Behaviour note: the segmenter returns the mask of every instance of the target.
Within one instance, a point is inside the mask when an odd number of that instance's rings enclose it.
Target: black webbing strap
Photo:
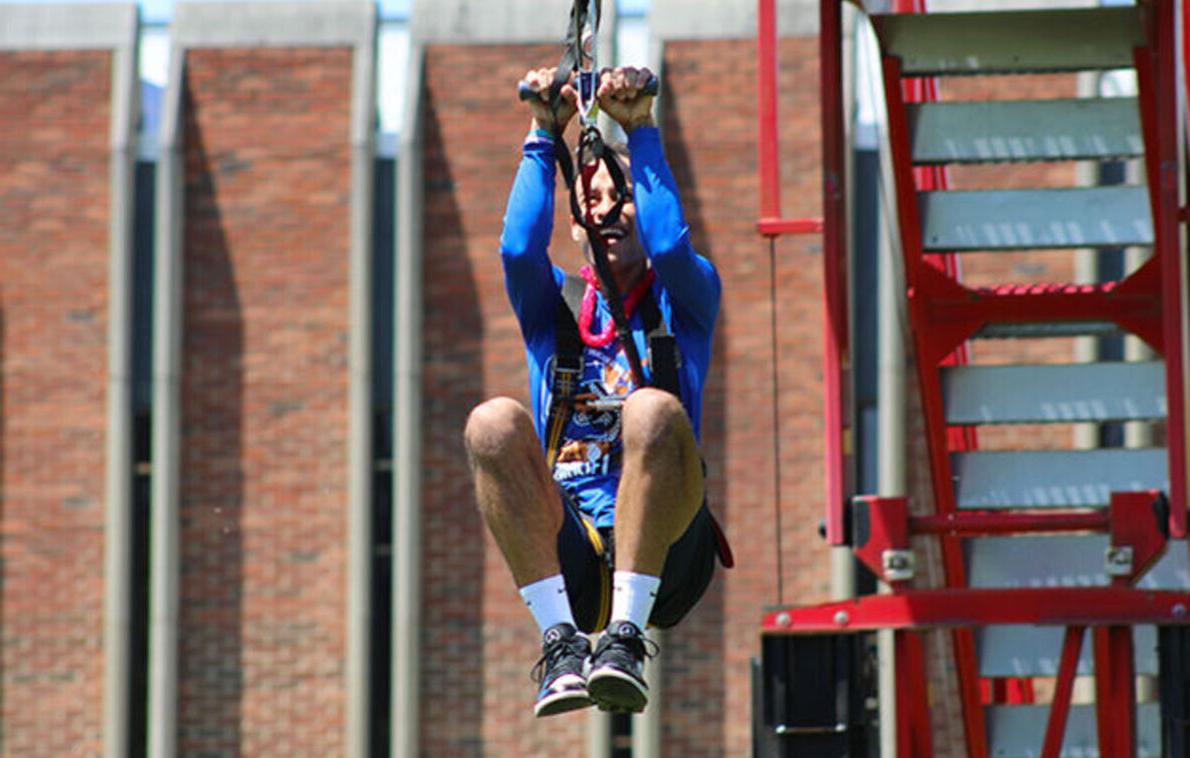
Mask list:
[[[650,372],[650,386],[667,391],[681,399],[679,372],[681,356],[674,336],[666,324],[650,291],[637,305],[646,333]]]
[[[551,110],[556,114],[562,103],[561,90],[570,80],[575,71],[579,69],[582,62],[583,27],[588,23],[588,4],[582,0],[573,0],[563,54],[557,68],[549,90]],[[557,160],[566,185],[573,191],[575,182],[574,167],[565,148],[558,151]],[[555,121],[554,132],[555,145],[564,146],[563,134],[559,126]],[[601,15],[601,3],[599,3],[593,29],[597,31]]]
[[[577,324],[577,316],[585,289],[585,281],[579,276],[566,276],[555,312],[555,352],[550,405],[546,426],[546,442],[547,466],[552,472],[561,444],[561,437],[572,408],[572,399],[582,374],[583,364],[583,345]]]
[[[555,116],[553,130],[557,162],[570,194],[571,215],[586,231],[601,289],[611,312],[616,331],[622,341],[635,384],[644,385],[644,374],[639,354],[630,336],[630,328],[623,310],[622,299],[609,263],[601,229],[616,223],[629,193],[626,179],[613,153],[605,144],[597,127],[583,116],[584,123],[573,163],[567,151],[561,126],[556,117],[562,102],[561,89],[584,64],[584,29],[589,23],[591,31],[589,42],[593,47],[601,16],[601,3],[595,3],[596,19],[589,19],[589,0],[573,0],[563,54],[550,87],[550,106]],[[617,200],[598,225],[579,202],[576,169],[581,172],[585,198],[591,198],[589,180],[600,162],[606,166],[616,188]]]

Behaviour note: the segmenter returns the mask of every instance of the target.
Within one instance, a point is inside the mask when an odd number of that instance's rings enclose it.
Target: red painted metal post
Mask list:
[[[907,648],[909,631],[896,631],[894,635],[894,642],[896,718],[896,758],[915,758],[913,752],[913,727],[912,712],[908,705],[911,701],[913,684],[911,668],[908,664],[908,653]]]
[[[950,588],[912,591],[898,594],[866,595],[849,600],[804,607],[784,607],[766,611],[762,622],[764,632],[776,634],[841,633],[885,629],[917,629],[947,627],[975,627],[1002,624],[1046,625],[1050,626],[1132,624],[1190,625],[1190,593],[1146,590],[1118,587],[1053,587],[997,589]]]
[[[1155,220],[1155,246],[1162,258],[1165,307],[1164,324],[1167,398],[1167,446],[1169,453],[1169,471],[1171,508],[1170,529],[1172,538],[1185,538],[1187,529],[1186,441],[1185,434],[1186,391],[1184,374],[1182,293],[1185,286],[1178,219],[1179,181],[1177,122],[1176,13],[1173,0],[1157,0],[1156,67],[1160,90],[1157,94],[1159,141],[1161,147],[1158,189],[1160,193],[1159,210]]]
[[[1038,513],[983,511],[966,511],[932,515],[909,517],[910,533],[955,536],[973,536],[1010,534],[1077,532],[1103,532],[1109,529],[1111,521],[1107,512],[1102,510],[1090,512],[1070,512]]]
[[[1073,685],[1081,650],[1085,627],[1076,625],[1068,627],[1065,634],[1054,695],[1052,701],[1040,758],[1059,758],[1066,727],[1073,690]]]
[[[848,423],[844,401],[846,393],[843,366],[850,363],[849,348],[847,262],[846,258],[845,139],[842,70],[842,0],[820,0],[820,100],[822,120],[823,207],[824,221],[823,255],[824,275],[824,355],[823,359],[825,460],[825,483],[827,507],[826,540],[831,545],[844,545],[844,513],[847,483],[844,446]]]
[[[927,695],[925,662],[920,634],[916,632],[899,631],[894,634],[894,649],[896,672],[897,729],[896,736],[897,758],[931,758],[933,754]]]
[[[1133,649],[1131,627],[1115,625],[1093,629],[1096,688],[1096,715],[1100,758],[1132,758],[1135,754],[1135,705]]]
[[[1165,361],[1167,396],[1167,442],[1170,488],[1170,536],[1175,539],[1185,537],[1187,528],[1185,410],[1181,298],[1184,285],[1179,228],[1177,141],[1177,110],[1175,9],[1172,0],[1155,0],[1151,5],[1153,13],[1147,29],[1150,35],[1148,48],[1136,49],[1133,59],[1137,68],[1143,132],[1146,145],[1146,171],[1153,210],[1154,232],[1154,257],[1161,262],[1163,308],[1162,351]]]
[[[758,166],[760,181],[760,213],[762,218],[778,218],[780,213],[776,69],[777,65],[777,38],[775,0],[758,0],[758,58],[757,62],[758,80],[757,106],[758,120]]]

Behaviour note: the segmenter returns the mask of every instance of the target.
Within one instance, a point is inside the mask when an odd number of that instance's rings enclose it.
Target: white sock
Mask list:
[[[520,594],[543,633],[552,626],[562,623],[568,623],[576,627],[566,590],[563,575],[556,574],[524,586],[519,589]]]
[[[610,619],[614,621],[629,620],[641,629],[645,629],[654,604],[661,581],[660,577],[618,570],[614,572],[612,608]]]

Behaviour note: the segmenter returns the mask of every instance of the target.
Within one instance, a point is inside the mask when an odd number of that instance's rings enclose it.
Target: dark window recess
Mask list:
[[[375,161],[374,174],[372,310],[373,443],[372,545],[370,698],[371,706],[370,755],[387,756],[391,753],[392,655],[391,650],[393,574],[392,535],[393,517],[392,498],[394,330],[395,189],[396,159],[380,158]]]
[[[133,470],[127,473],[132,479],[132,494],[130,534],[131,554],[129,558],[131,577],[129,643],[129,758],[144,758],[147,754],[148,724],[148,688],[151,527],[151,498],[150,489],[151,459],[152,347],[155,214],[155,164],[150,161],[137,161],[135,178],[135,205],[132,272],[132,329],[131,360],[132,382],[132,452]]]

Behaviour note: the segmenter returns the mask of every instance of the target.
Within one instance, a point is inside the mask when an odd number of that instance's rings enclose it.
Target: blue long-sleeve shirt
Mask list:
[[[711,263],[693,250],[672,175],[663,157],[659,132],[655,127],[639,127],[630,133],[628,141],[638,237],[655,273],[652,294],[663,319],[675,337],[681,356],[679,371],[680,393],[697,438],[700,433],[702,394],[710,359],[712,335],[720,298],[720,278]],[[555,314],[565,273],[550,262],[547,250],[554,223],[555,147],[549,139],[530,139],[524,144],[523,155],[509,198],[500,244],[507,292],[521,327],[527,355],[532,410],[539,439],[545,440],[555,349]],[[599,528],[613,524],[615,493],[619,478],[619,411],[575,412],[568,421],[554,476]],[[618,338],[605,348],[585,347],[581,390],[625,394],[633,388]],[[639,354],[645,356],[647,338],[639,313],[632,315],[630,323]],[[591,328],[597,334],[612,317],[600,294]]]

